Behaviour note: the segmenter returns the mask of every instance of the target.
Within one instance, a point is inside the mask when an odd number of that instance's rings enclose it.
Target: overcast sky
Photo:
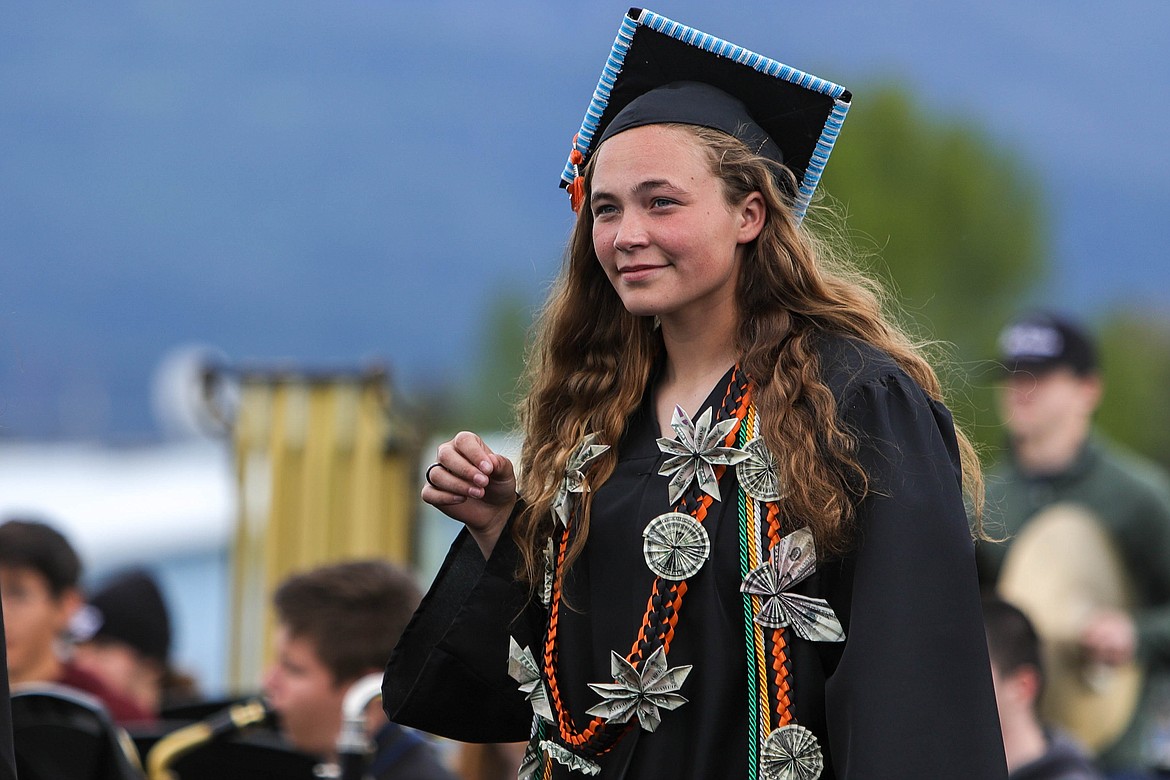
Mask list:
[[[147,392],[153,370],[168,352],[184,344],[212,344],[231,360],[344,366],[383,356],[408,387],[428,377],[463,378],[474,357],[484,308],[501,289],[514,289],[537,302],[556,268],[571,216],[556,179],[626,6],[537,2],[119,2],[93,7],[45,0],[7,7],[0,42],[0,435],[137,435],[152,429]],[[1041,300],[1092,315],[1125,301],[1170,311],[1170,272],[1162,236],[1170,208],[1169,71],[1161,38],[1170,27],[1170,2],[838,3],[659,2],[654,10],[855,89],[855,105],[866,99],[858,85],[896,78],[933,112],[966,118],[1021,156],[1045,186],[1054,214],[1054,271]]]

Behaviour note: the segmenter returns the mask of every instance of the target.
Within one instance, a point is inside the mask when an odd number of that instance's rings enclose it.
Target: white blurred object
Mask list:
[[[227,363],[227,355],[217,348],[201,345],[188,345],[172,349],[160,362],[153,375],[151,390],[151,403],[155,418],[163,432],[174,438],[221,436],[227,432],[229,419],[238,402],[238,386],[222,369]]]
[[[193,438],[165,443],[131,447],[111,447],[90,443],[64,442],[0,442],[0,521],[12,517],[43,520],[64,533],[83,559],[86,579],[95,582],[126,565],[146,566],[156,575],[167,593],[175,630],[174,655],[176,666],[195,675],[203,693],[214,696],[224,692],[228,615],[229,547],[235,516],[235,497],[230,446],[223,440]]]

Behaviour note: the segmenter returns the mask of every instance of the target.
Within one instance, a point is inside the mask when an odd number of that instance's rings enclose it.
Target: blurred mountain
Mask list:
[[[118,437],[155,436],[149,398],[152,373],[176,347],[201,343],[236,361],[325,366],[385,357],[410,392],[467,378],[491,301],[504,291],[538,300],[555,272],[572,217],[556,179],[625,7],[539,2],[255,2],[116,1],[94,7],[44,0],[7,6],[0,49],[0,437]],[[1092,316],[1120,303],[1170,309],[1170,276],[1159,229],[1170,209],[1170,159],[1161,146],[1170,133],[1170,110],[1163,102],[1170,80],[1157,36],[1170,27],[1170,4],[1157,0],[950,4],[903,0],[881,4],[744,2],[729,9],[695,0],[664,1],[653,9],[849,86],[895,79],[934,112],[968,119],[1020,156],[1043,180],[1054,216],[1053,276],[1036,297]]]

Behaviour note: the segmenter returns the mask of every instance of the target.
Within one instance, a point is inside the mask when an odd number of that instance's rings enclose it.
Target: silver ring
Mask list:
[[[433,487],[437,489],[442,489],[432,481],[430,477],[430,472],[436,467],[442,467],[440,463],[436,462],[430,465],[427,469],[424,476],[426,482]]]

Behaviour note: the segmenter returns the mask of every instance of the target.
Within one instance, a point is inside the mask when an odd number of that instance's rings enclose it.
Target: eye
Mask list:
[[[611,204],[603,203],[593,206],[593,215],[595,218],[616,212],[616,207]]]
[[[290,660],[285,659],[280,664],[287,675],[295,677],[300,677],[305,675],[306,671],[304,667]]]
[[[676,204],[677,202],[669,198],[660,196],[652,199],[651,203],[654,208],[661,208],[668,207]]]

